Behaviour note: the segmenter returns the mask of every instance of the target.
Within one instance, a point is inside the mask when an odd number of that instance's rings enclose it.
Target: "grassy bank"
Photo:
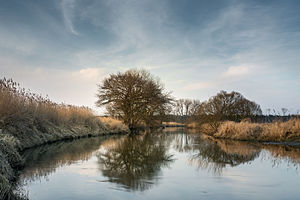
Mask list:
[[[294,118],[296,119],[291,119],[285,122],[279,122],[281,121],[269,123],[252,123],[247,121],[238,123],[230,121],[225,122],[221,123],[218,128],[217,132],[210,134],[217,138],[222,138],[227,139],[256,141],[267,142],[300,142],[300,119]]]
[[[117,132],[129,132],[129,128],[122,122],[119,120],[109,117],[99,117],[100,120],[103,124],[104,125],[108,128]]]
[[[18,198],[12,195],[12,187],[10,183],[13,182],[17,175],[15,171],[23,165],[23,160],[19,154],[22,150],[39,145],[64,139],[69,139],[82,137],[102,135],[120,132],[127,132],[126,127],[116,129],[112,126],[104,125],[101,121],[89,108],[55,103],[48,99],[21,88],[17,83],[12,80],[1,79],[0,82],[0,199],[13,199]]]

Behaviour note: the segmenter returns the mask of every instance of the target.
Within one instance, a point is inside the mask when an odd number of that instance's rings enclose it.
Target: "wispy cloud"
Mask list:
[[[79,80],[86,82],[94,82],[96,85],[96,82],[99,82],[100,80],[106,72],[106,70],[102,68],[86,68],[82,69],[75,71],[71,73],[74,78],[74,79]]]
[[[222,74],[222,77],[231,77],[229,78],[235,77],[239,77],[244,76],[250,74],[251,70],[251,66],[243,65],[239,66],[230,66],[227,70],[227,71]]]
[[[79,35],[79,34],[75,29],[73,23],[74,14],[75,0],[62,0],[61,5],[62,13],[64,18],[64,22],[66,27],[71,33],[75,35]]]

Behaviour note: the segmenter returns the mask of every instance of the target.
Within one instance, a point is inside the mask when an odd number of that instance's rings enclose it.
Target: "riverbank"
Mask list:
[[[44,125],[42,129],[35,124],[31,124],[27,122],[23,122],[22,124],[17,123],[13,126],[3,128],[0,140],[0,186],[1,193],[0,194],[0,199],[17,199],[21,197],[15,197],[12,191],[14,190],[13,183],[18,176],[18,170],[23,167],[23,159],[19,154],[22,150],[30,148],[44,144],[69,139],[74,139],[86,137],[91,137],[114,134],[124,134],[128,132],[127,130],[123,129],[115,129],[109,128],[99,121],[97,124],[97,126],[91,127],[83,125],[71,125],[57,126],[52,124]]]
[[[4,128],[1,135],[0,142],[0,188],[1,192],[0,199],[17,199],[21,197],[14,197],[12,184],[18,176],[18,170],[23,167],[23,159],[20,155],[19,152],[25,149],[34,147],[40,145],[68,139],[74,139],[86,137],[92,137],[104,135],[115,134],[124,134],[129,131],[118,129],[111,129],[106,127],[103,123],[99,122],[96,127],[89,127],[82,125],[78,125],[76,126],[72,125],[56,126],[52,124],[44,125],[42,131],[38,126],[27,123],[20,124]]]
[[[236,122],[228,121],[221,123],[216,132],[207,134],[217,138],[248,141],[266,142],[270,142],[281,143],[286,142],[290,143],[291,142],[296,143],[300,142],[300,119],[295,118],[284,122],[279,121],[270,123],[252,123],[247,121],[243,121],[238,123]]]
[[[23,198],[13,193],[14,188],[13,183],[18,175],[18,169],[23,168],[23,160],[19,153],[25,149],[34,147],[40,145],[66,139],[72,139],[112,134],[120,134],[128,132],[128,128],[124,127],[117,129],[102,121],[96,116],[93,113],[89,108],[55,103],[48,99],[21,88],[17,83],[12,80],[0,79],[0,199],[20,199]]]

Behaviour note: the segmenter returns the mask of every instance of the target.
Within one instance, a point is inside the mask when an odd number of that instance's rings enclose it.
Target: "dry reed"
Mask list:
[[[185,126],[190,129],[194,129],[198,128],[199,125],[197,124],[199,123],[193,122],[189,123]]]
[[[23,161],[18,152],[20,150],[38,145],[63,139],[90,136],[104,135],[117,130],[110,130],[108,125],[104,126],[97,116],[93,114],[92,110],[87,107],[82,107],[64,104],[60,104],[53,102],[46,97],[43,97],[26,90],[11,79],[0,79],[0,199],[9,197],[11,199],[20,198],[14,196],[11,189],[10,181],[14,179],[16,175],[16,170]]]
[[[183,123],[173,122],[163,122],[162,124],[167,127],[180,127],[185,126]]]
[[[95,117],[93,113],[90,108],[84,107],[75,106],[64,104],[58,104],[51,101],[49,99],[25,90],[24,88],[21,88],[19,84],[15,82],[11,79],[7,79],[3,78],[5,79],[0,79],[0,128],[6,125],[10,125],[15,123],[19,121],[25,121],[33,123],[37,121],[41,123],[46,121],[56,125],[75,124],[88,125],[92,127],[96,126],[97,121],[95,121]]]
[[[100,120],[105,126],[114,131],[120,132],[124,131],[122,132],[128,132],[129,130],[128,128],[124,123],[117,119],[109,117],[99,117]]]
[[[222,123],[219,127],[217,132],[213,134],[214,137],[221,138],[240,140],[248,140],[263,141],[282,142],[286,141],[291,142],[291,141],[296,142],[300,142],[300,119],[293,118],[285,122],[262,123],[264,124],[246,122],[242,122],[238,123],[229,121]]]

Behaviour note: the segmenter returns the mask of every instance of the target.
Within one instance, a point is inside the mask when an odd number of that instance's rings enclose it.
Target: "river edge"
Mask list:
[[[81,125],[73,126],[56,126],[51,124],[42,128],[35,126],[30,126],[27,124],[18,124],[18,126],[8,127],[3,128],[5,129],[0,129],[0,195],[0,199],[13,199],[11,200],[27,199],[27,197],[20,194],[16,190],[15,182],[19,176],[19,172],[24,166],[24,160],[21,155],[21,152],[27,149],[33,148],[41,145],[53,143],[60,141],[72,140],[89,137],[98,137],[110,135],[124,135],[130,132],[123,130],[116,130],[108,128],[104,125],[99,125],[93,128]]]
[[[15,189],[15,182],[19,175],[19,171],[24,167],[24,160],[20,153],[25,150],[36,147],[41,145],[54,143],[60,141],[75,140],[80,138],[93,137],[112,135],[123,135],[129,133],[128,131],[123,131],[110,129],[105,126],[98,126],[95,128],[79,125],[74,126],[62,126],[48,125],[43,131],[34,126],[32,127],[23,124],[21,127],[12,127],[6,128],[4,133],[2,128],[0,132],[1,136],[0,141],[0,160],[1,164],[0,185],[0,195],[1,199],[27,199],[13,192]],[[261,141],[245,139],[219,138],[202,133],[203,134],[216,139],[220,139],[230,141],[242,141],[261,144],[297,146],[299,145],[299,143],[291,142],[279,142]],[[26,138],[23,138],[25,133],[27,133]],[[20,130],[22,127],[25,130]],[[21,145],[20,141],[24,142]]]
[[[193,148],[191,149],[186,149],[185,153],[189,152],[195,156],[195,148],[201,151],[201,147],[205,147],[203,153],[210,158],[215,158],[214,154],[215,155],[221,155],[225,154],[228,159],[235,161],[239,161],[239,159],[247,159],[241,162],[241,164],[251,163],[252,159],[256,159],[260,155],[262,155],[262,158],[270,160],[287,160],[286,158],[292,157],[291,159],[299,157],[299,147],[297,151],[292,148],[284,147],[286,146],[281,147],[270,145],[267,146],[256,143],[240,142],[235,141],[223,140],[210,141],[203,139],[202,135],[198,134],[185,134],[183,131],[174,129],[176,131],[170,131],[166,130],[166,134],[160,134],[160,131],[158,135],[161,139],[157,141],[162,141],[165,145],[174,144],[169,147],[174,148],[179,148],[175,151],[181,151],[183,146],[179,145],[174,145],[175,143],[178,144],[187,145],[186,141],[191,141],[187,143]],[[92,155],[94,156],[98,155],[99,151],[96,153],[90,153],[99,148],[99,145],[95,143],[96,148],[91,147],[93,145],[86,145],[85,141],[101,141],[100,153],[104,149],[111,147],[112,144],[117,144],[112,141],[118,141],[120,138],[123,144],[125,138],[125,140],[132,137],[112,136],[103,136],[105,137],[100,137],[83,139],[71,141],[64,142],[60,143],[60,142],[44,146],[38,147],[36,152],[35,148],[29,149],[29,153],[24,151],[24,157],[29,163],[26,162],[25,173],[26,175],[28,173],[31,178],[38,176],[44,177],[42,179],[38,178],[35,180],[48,180],[48,177],[52,177],[53,172],[57,171],[61,172],[61,163],[66,163],[62,165],[64,166],[75,164],[77,167],[79,163],[85,163]],[[105,178],[99,178],[102,173],[99,174],[99,167],[92,167],[88,164],[87,166],[83,167],[79,167],[72,168],[80,170],[79,174],[84,171],[86,172],[94,169],[97,170],[97,176],[95,173],[91,173],[98,177],[92,180],[102,180],[99,184],[103,184],[103,182],[110,182],[116,186],[113,181],[114,179],[111,181]],[[28,192],[28,194],[36,194],[36,192],[32,193],[28,188],[26,183],[21,182],[20,186],[24,187],[24,192]],[[74,143],[85,144],[83,145],[79,145],[79,148],[77,149],[70,148]],[[45,171],[45,172],[38,170],[35,167],[31,168],[33,166],[41,166]],[[89,196],[85,191],[80,198],[83,199],[90,199],[88,198],[82,198]],[[231,162],[225,162],[229,168],[236,166],[234,165],[230,165]],[[205,154],[205,150],[209,149],[213,153]],[[34,199],[43,199],[41,198],[33,198],[34,196],[30,195],[27,197]],[[69,191],[66,195],[73,194],[77,194],[74,190],[74,193]],[[218,147],[216,148],[210,148],[205,145],[200,144],[210,144],[207,146]],[[47,191],[39,189],[35,191],[43,191],[42,194],[46,193]],[[94,150],[89,150],[85,153],[79,153],[80,152],[85,152],[86,149],[90,149],[90,147]],[[45,165],[47,158],[52,161]],[[25,177],[22,170],[20,177]],[[170,165],[170,170],[174,167],[177,166]],[[90,172],[87,178],[92,182],[94,182],[90,180]],[[58,185],[52,183],[50,187]],[[107,141],[103,140],[100,138],[107,138]],[[48,170],[51,169],[56,169],[59,168],[59,170]],[[84,182],[82,181],[76,181],[76,186],[78,182]],[[140,138],[145,138],[142,136],[137,136]],[[65,144],[68,148],[63,148]],[[61,151],[63,156],[59,156]],[[209,172],[208,168],[205,168],[207,172]],[[68,185],[66,182],[62,186]],[[74,154],[74,152],[78,152],[79,154]],[[96,161],[92,159],[95,165]],[[167,139],[169,138],[174,138],[171,140]],[[217,160],[212,162],[218,162],[218,158]],[[80,160],[85,162],[77,162]],[[49,187],[48,181],[46,181],[48,185],[47,187]],[[56,194],[55,191],[50,192]],[[50,199],[54,199],[55,195]],[[112,172],[113,176],[116,174]],[[61,177],[62,173],[58,175]],[[151,135],[157,135],[155,134],[148,134]],[[91,199],[98,199],[96,198],[90,198]],[[115,199],[113,198],[106,198],[109,199]],[[172,142],[166,142],[168,141],[174,141]],[[78,157],[72,155],[78,155]],[[70,161],[64,161],[65,159]],[[30,177],[28,180],[32,180]],[[86,147],[84,149],[81,147]],[[52,151],[52,153],[47,153]],[[32,152],[34,152],[32,157]],[[197,163],[196,161],[193,165]],[[39,163],[37,165],[34,163]],[[69,169],[67,171],[69,174]],[[75,147],[78,147],[76,144]],[[86,176],[86,173],[83,174]],[[103,195],[102,198],[107,199],[103,197]],[[169,136],[174,135],[176,136]],[[70,171],[75,172],[71,170]]]
[[[219,126],[215,127],[208,123],[203,124],[195,129],[202,133],[213,137],[219,139],[227,139],[239,141],[251,141],[264,143],[268,143],[289,144],[294,145],[300,143],[300,118],[293,118],[286,121],[277,121],[269,123],[257,123],[249,121],[243,121],[239,122],[229,121],[219,122]]]

